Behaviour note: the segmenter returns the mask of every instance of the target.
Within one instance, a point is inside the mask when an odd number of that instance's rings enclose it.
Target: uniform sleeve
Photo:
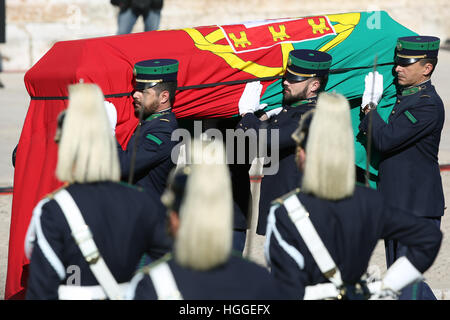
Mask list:
[[[265,249],[266,260],[271,268],[271,274],[279,282],[282,287],[283,294],[290,298],[299,299],[303,299],[305,287],[308,282],[308,278],[306,270],[304,270],[305,266],[304,258],[302,254],[295,245],[295,237],[288,225],[290,221],[285,210],[277,205],[271,207],[268,218],[267,225]]]
[[[36,220],[36,238],[30,261],[29,274],[27,288],[26,299],[38,300],[42,299],[49,300],[58,299],[58,288],[60,284],[65,278],[65,268],[61,260],[63,243],[62,240],[63,236],[57,222],[54,218],[55,214],[55,203],[50,203],[42,206],[42,212],[39,212]]]
[[[147,126],[143,125],[140,129],[145,130],[140,135],[136,152],[134,175],[144,174],[164,160],[171,156],[172,148],[174,143],[171,139],[172,130],[170,124],[164,122],[165,119],[155,119],[153,124]],[[132,139],[124,151],[119,145],[118,150],[121,169],[121,179],[125,181],[129,177],[132,158],[134,141]]]
[[[372,137],[374,146],[381,152],[393,152],[412,144],[429,134],[433,131],[438,123],[439,115],[438,111],[435,105],[427,104],[419,107],[407,109],[400,115],[387,123],[382,119],[376,110],[370,112],[364,117],[360,125],[360,130],[365,133],[368,131],[368,126],[369,114],[372,113]]]
[[[422,273],[426,271],[433,263],[439,251],[442,239],[442,234],[438,227],[424,218],[420,218],[407,213],[397,208],[387,207],[385,211],[386,213],[383,226],[382,234],[382,238],[388,240],[397,240],[409,248],[405,257]]]

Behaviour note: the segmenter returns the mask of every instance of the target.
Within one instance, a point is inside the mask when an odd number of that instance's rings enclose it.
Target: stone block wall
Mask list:
[[[322,14],[364,11],[385,10],[398,22],[419,33],[440,36],[443,44],[450,34],[450,0],[429,0],[425,3],[412,0],[398,0],[394,2],[390,0],[318,0],[312,1],[290,0],[165,0],[162,12],[160,29],[170,29],[219,24],[229,24],[254,20],[294,17]],[[40,59],[51,47],[57,41],[112,35],[116,33],[118,8],[111,5],[109,0],[6,0],[6,32],[7,40],[5,44],[0,44],[0,52],[3,56],[3,71],[25,71]],[[132,32],[143,32],[143,24],[140,17]]]

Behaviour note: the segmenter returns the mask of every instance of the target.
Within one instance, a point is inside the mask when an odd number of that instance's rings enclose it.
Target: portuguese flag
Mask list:
[[[95,83],[100,86],[107,100],[115,105],[118,117],[116,137],[125,148],[137,124],[132,105],[133,66],[138,61],[156,58],[173,58],[179,61],[179,86],[173,111],[179,119],[228,118],[238,116],[238,102],[246,82],[259,79],[264,86],[261,103],[268,103],[267,110],[281,106],[282,98],[281,77],[284,72],[289,51],[302,48],[326,51],[332,55],[332,70],[326,90],[336,91],[347,97],[351,101],[356,151],[355,163],[364,170],[366,166],[365,140],[356,135],[360,117],[359,105],[364,88],[364,76],[373,69],[375,55],[378,62],[377,70],[384,75],[384,96],[377,110],[385,120],[388,116],[395,101],[395,88],[393,84],[392,66],[397,37],[416,34],[395,21],[385,12],[350,13],[257,21],[228,25],[218,25],[162,31],[156,31],[116,36],[57,42],[25,75],[25,84],[31,100],[18,145],[15,172],[5,299],[23,297],[26,282],[28,261],[24,253],[24,240],[33,209],[39,200],[63,184],[55,178],[57,147],[53,140],[58,113],[67,107],[68,85],[80,82]],[[373,175],[377,175],[376,154],[369,169]]]

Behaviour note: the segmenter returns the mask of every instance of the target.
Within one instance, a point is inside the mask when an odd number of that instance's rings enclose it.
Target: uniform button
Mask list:
[[[397,100],[397,104],[401,102],[401,100]]]
[[[287,109],[283,109],[283,112],[287,112]]]
[[[392,114],[395,114],[395,110],[394,111],[393,109]]]
[[[276,119],[273,121],[276,123],[279,121]]]

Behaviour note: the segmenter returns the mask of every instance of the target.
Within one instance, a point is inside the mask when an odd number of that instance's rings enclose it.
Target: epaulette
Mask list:
[[[47,194],[44,198],[46,198],[53,199],[55,194],[61,190],[69,186],[69,183],[67,182],[65,182],[62,186]]]
[[[162,121],[169,122],[171,121],[169,119],[168,119],[163,118],[158,120]]]
[[[157,260],[152,262],[138,270],[136,273],[140,272],[148,274],[150,270],[151,269],[156,266],[162,263],[167,262],[172,259],[172,253],[168,252],[170,253],[167,253],[163,256]]]
[[[296,194],[300,193],[301,189],[299,188],[297,188],[279,197],[271,202],[271,206],[272,205],[278,204],[283,205],[284,201],[291,196],[295,194]]]
[[[420,98],[431,98],[431,96],[424,94],[425,95],[421,95]]]

